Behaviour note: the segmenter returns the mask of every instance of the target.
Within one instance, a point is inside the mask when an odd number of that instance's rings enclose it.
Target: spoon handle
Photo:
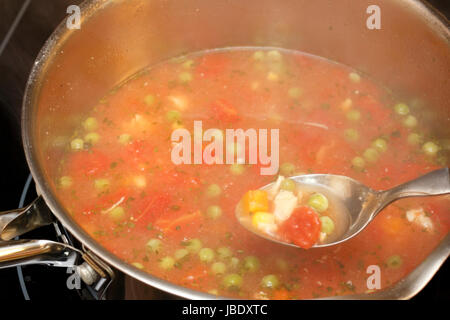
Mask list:
[[[408,197],[415,197],[439,195],[450,194],[450,172],[449,168],[444,168],[433,171],[418,178],[388,190],[380,192],[380,194],[382,201],[382,207],[384,207],[395,200]]]

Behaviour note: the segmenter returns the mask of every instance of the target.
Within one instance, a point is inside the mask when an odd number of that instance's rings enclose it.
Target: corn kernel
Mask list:
[[[275,224],[275,219],[273,214],[265,212],[256,212],[252,217],[252,223],[256,228],[260,228],[265,225],[271,225]]]

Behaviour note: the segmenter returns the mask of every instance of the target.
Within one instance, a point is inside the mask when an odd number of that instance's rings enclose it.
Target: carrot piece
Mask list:
[[[234,106],[233,106],[227,101],[223,99],[218,99],[220,100],[215,101],[212,106],[213,113],[213,117],[218,120],[228,122],[234,122],[240,119],[239,118],[238,112]]]
[[[244,195],[243,200],[243,207],[246,212],[266,212],[269,210],[268,197],[267,192],[262,190],[250,190]]]

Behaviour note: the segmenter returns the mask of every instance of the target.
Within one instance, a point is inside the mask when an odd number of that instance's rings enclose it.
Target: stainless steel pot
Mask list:
[[[62,143],[80,120],[80,116],[112,87],[144,67],[183,53],[213,48],[237,46],[276,46],[304,51],[352,66],[368,74],[403,97],[414,96],[423,106],[423,113],[439,136],[450,136],[449,84],[450,64],[450,34],[448,21],[422,2],[415,0],[342,0],[338,1],[320,0],[315,1],[303,0],[152,0],[92,0],[83,3],[81,29],[68,30],[64,21],[48,40],[37,58],[28,82],[23,104],[22,132],[24,148],[29,166],[42,196],[27,209],[0,214],[0,238],[6,240],[46,223],[50,223],[55,216],[87,249],[83,252],[64,244],[57,244],[46,241],[22,242],[6,241],[0,243],[0,267],[29,263],[43,263],[57,265],[68,265],[74,262],[72,254],[84,255],[85,263],[79,272],[89,281],[93,269],[101,278],[112,279],[108,264],[147,284],[181,297],[196,299],[213,296],[178,286],[136,269],[104,249],[77,224],[63,207],[55,194],[56,169],[61,155],[54,146]],[[450,254],[450,239],[448,235],[442,243],[412,275],[414,282],[406,279],[389,290],[370,296],[374,298],[410,298],[423,288]],[[367,8],[375,3],[381,10],[381,30],[369,30],[366,26]],[[351,298],[371,298],[363,295]]]

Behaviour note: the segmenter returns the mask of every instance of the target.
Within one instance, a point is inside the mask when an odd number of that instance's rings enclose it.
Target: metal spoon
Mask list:
[[[357,181],[351,178],[344,176],[325,174],[315,174],[290,177],[289,179],[293,180],[298,184],[322,189],[333,195],[334,201],[338,201],[347,209],[348,215],[348,219],[347,228],[335,239],[331,242],[323,243],[319,243],[313,246],[314,248],[325,247],[335,245],[351,239],[363,230],[376,216],[381,210],[391,203],[399,199],[409,197],[417,197],[443,195],[450,193],[450,175],[449,168],[444,168],[432,172],[393,188],[385,191],[379,191],[373,190]],[[236,209],[236,215],[239,222],[248,230],[266,239],[290,246],[297,247],[296,245],[281,240],[265,233],[257,229],[252,225],[248,215],[241,210],[239,203]],[[270,188],[271,184],[260,189],[265,189]]]

